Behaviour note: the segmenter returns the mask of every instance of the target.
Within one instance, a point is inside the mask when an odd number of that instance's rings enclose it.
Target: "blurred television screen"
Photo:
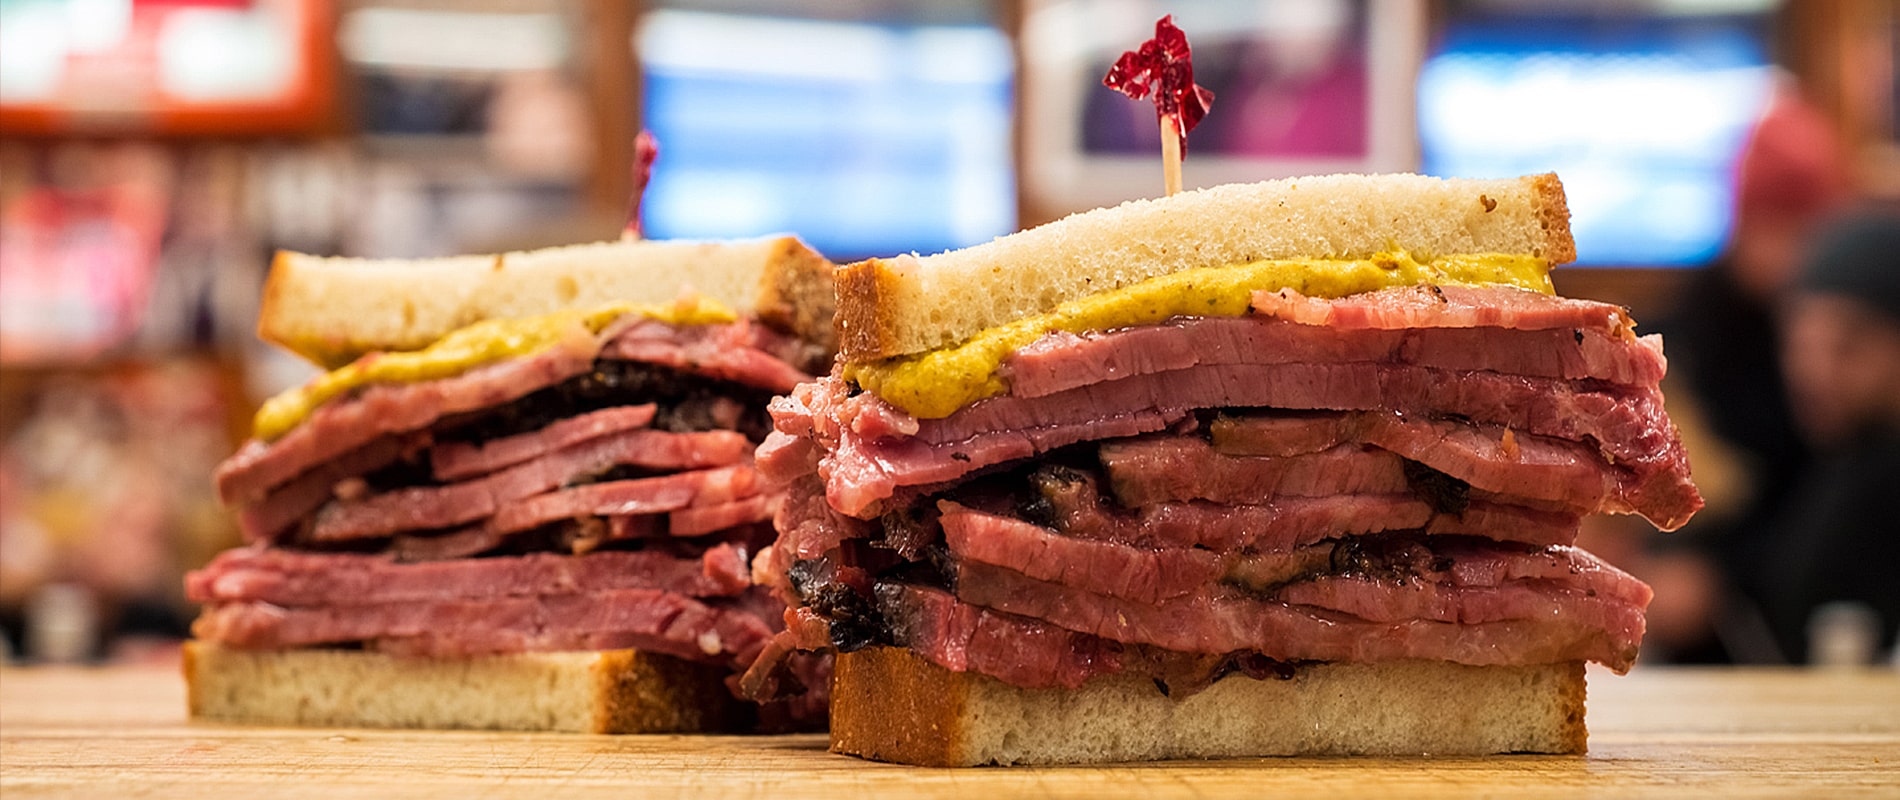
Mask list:
[[[645,78],[644,125],[656,135],[662,150],[643,205],[647,234],[656,238],[716,238],[795,232],[834,259],[943,250],[978,243],[1015,229],[1016,211],[1010,132],[1013,62],[1008,38],[992,27],[972,25],[899,25],[730,15],[668,9],[646,15],[637,38]]]
[[[1556,170],[1565,182],[1581,263],[1606,266],[1694,266],[1714,258],[1724,245],[1732,215],[1734,166],[1751,128],[1767,102],[1773,80],[1760,17],[1736,16],[1612,16],[1458,20],[1449,25],[1437,50],[1422,67],[1418,85],[1418,121],[1424,172],[1443,176],[1492,177]]]

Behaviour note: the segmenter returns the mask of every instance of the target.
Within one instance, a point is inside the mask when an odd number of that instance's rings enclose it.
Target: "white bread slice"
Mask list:
[[[323,649],[249,651],[189,640],[182,649],[189,710],[193,718],[238,723],[315,726],[630,733],[724,731],[741,729],[750,716],[723,685],[726,670],[633,650],[543,653],[449,659],[398,658],[372,652]]]
[[[1425,257],[1486,252],[1539,256],[1556,265],[1576,258],[1563,188],[1554,173],[1506,180],[1458,180],[1409,175],[1338,175],[1218,186],[1081,213],[969,248],[925,257],[909,256],[869,260],[839,268],[837,280],[839,338],[844,359],[856,363],[931,350],[964,341],[984,329],[1050,310],[1065,301],[1195,267],[1222,266],[1263,259],[1362,258],[1396,246]]]
[[[832,264],[793,236],[724,242],[634,240],[593,243],[506,254],[410,260],[375,260],[319,257],[284,251],[275,256],[263,295],[257,334],[327,368],[338,367],[371,350],[412,350],[426,346],[448,332],[485,319],[523,316],[623,302],[664,305],[688,289],[829,348],[832,341]]]
[[[1584,668],[1581,662],[1519,667],[1475,667],[1434,661],[1303,665],[1287,680],[1230,676],[1185,699],[1165,696],[1150,679],[1126,675],[1099,676],[1075,690],[1018,688],[983,675],[947,671],[902,648],[878,647],[838,656],[832,689],[831,750],[872,759],[927,766],[1085,763],[1294,755],[1479,755],[1503,753],[1582,753],[1586,749]]]

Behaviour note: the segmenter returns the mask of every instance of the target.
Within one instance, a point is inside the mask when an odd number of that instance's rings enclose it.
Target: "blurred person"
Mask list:
[[[1240,156],[1302,158],[1363,158],[1369,151],[1368,97],[1370,84],[1366,48],[1367,6],[1342,0],[1300,0],[1259,4],[1256,10],[1255,34],[1247,39],[1232,70],[1209,84],[1224,105],[1223,113],[1210,116],[1209,126],[1221,152]]]
[[[1808,471],[1796,480],[1772,524],[1764,558],[1754,564],[1756,598],[1781,649],[1792,660],[1816,660],[1816,653],[1840,652],[1839,642],[1821,642],[1819,630],[1846,608],[1848,624],[1862,629],[1835,632],[1875,646],[1851,644],[1847,649],[1857,661],[1892,648],[1900,623],[1900,579],[1893,571],[1900,558],[1900,519],[1892,505],[1900,493],[1900,212],[1867,210],[1844,218],[1826,230],[1805,262],[1786,307],[1782,357],[1796,421],[1816,456]]]
[[[1667,537],[1651,537],[1651,547],[1622,564],[1657,588],[1649,643],[1666,660],[1693,662],[1775,662],[1788,657],[1777,648],[1758,609],[1747,599],[1759,594],[1752,567],[1767,557],[1768,521],[1780,514],[1797,479],[1806,473],[1811,453],[1795,422],[1778,353],[1781,333],[1776,313],[1795,276],[1805,246],[1819,224],[1849,198],[1845,157],[1830,124],[1786,81],[1778,86],[1737,160],[1733,220],[1729,240],[1720,257],[1690,278],[1674,311],[1657,326],[1665,338],[1672,373],[1664,388],[1709,506],[1683,530]]]

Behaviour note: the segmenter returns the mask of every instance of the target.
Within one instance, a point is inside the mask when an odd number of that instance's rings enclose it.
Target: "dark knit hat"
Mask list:
[[[1846,295],[1860,300],[1891,319],[1900,321],[1900,212],[1881,210],[1864,210],[1840,217],[1824,227],[1816,238],[1800,274],[1798,285],[1804,292]]]

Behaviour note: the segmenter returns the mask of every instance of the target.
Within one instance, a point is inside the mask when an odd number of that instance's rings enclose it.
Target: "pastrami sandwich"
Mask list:
[[[625,241],[492,256],[391,263],[280,254],[267,284],[260,334],[334,370],[268,401],[256,416],[254,435],[214,475],[220,498],[237,512],[248,545],[222,554],[187,578],[187,595],[204,606],[185,654],[191,713],[208,719],[324,725],[629,732],[728,729],[753,723],[756,709],[734,697],[726,680],[750,662],[780,625],[782,606],[749,579],[750,555],[773,537],[769,522],[779,502],[754,471],[752,452],[770,427],[765,404],[828,364],[831,352],[831,264],[794,238],[725,243]],[[808,706],[776,714],[819,719],[824,709]]]
[[[962,251],[849,264],[837,273],[841,358],[833,373],[773,402],[774,431],[757,455],[761,472],[790,486],[774,545],[755,562],[755,576],[786,598],[788,626],[745,677],[759,696],[798,690],[777,660],[795,651],[836,651],[830,738],[835,751],[915,764],[1045,763],[1292,754],[1579,752],[1585,747],[1583,663],[1627,671],[1638,653],[1649,587],[1571,545],[1586,514],[1635,513],[1673,530],[1702,505],[1657,386],[1665,367],[1658,338],[1636,336],[1623,308],[1552,296],[1547,270],[1575,258],[1562,186],[1554,175],[1486,181],[1400,176],[1328,176],[1212,188],[1085,213]]]

